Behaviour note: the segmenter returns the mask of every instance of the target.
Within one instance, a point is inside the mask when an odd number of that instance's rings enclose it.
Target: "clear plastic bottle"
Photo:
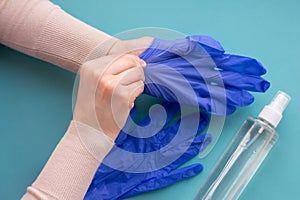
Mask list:
[[[289,96],[283,92],[279,91],[270,104],[264,107],[258,118],[249,117],[245,122],[225,152],[221,157],[216,166],[194,199],[209,200],[227,200],[238,199],[241,194],[261,164],[279,137],[275,130],[275,129],[282,117],[282,113],[290,100]]]

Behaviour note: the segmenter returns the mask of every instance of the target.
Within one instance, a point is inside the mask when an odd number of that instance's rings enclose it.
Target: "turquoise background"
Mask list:
[[[280,89],[291,95],[292,100],[285,113],[282,121],[277,129],[280,135],[279,140],[246,189],[241,198],[251,200],[270,199],[275,200],[299,198],[300,172],[300,131],[299,127],[300,95],[299,85],[300,65],[300,45],[299,41],[300,31],[300,1],[295,0],[283,1],[278,0],[268,1],[263,0],[221,1],[198,0],[172,1],[153,0],[149,1],[141,1],[133,0],[129,1],[69,0],[55,0],[54,2],[73,15],[89,24],[110,34],[115,34],[132,28],[154,26],[173,29],[188,34],[196,34],[209,35],[220,41],[228,52],[252,56],[260,60],[268,70],[268,74],[264,77],[272,83],[270,90],[265,94],[255,94],[256,99],[254,104],[246,108],[238,109],[235,114],[227,118],[224,129],[219,141],[211,153],[204,159],[200,160],[196,158],[188,163],[201,162],[205,167],[203,173],[193,178],[163,189],[131,198],[135,200],[142,199],[174,199],[182,200],[191,199],[195,194],[217,159],[222,153],[247,116],[256,116],[265,104],[269,102],[275,93]],[[0,172],[0,199],[19,199],[40,172],[58,142],[63,135],[72,116],[71,107],[71,96],[73,83],[75,75],[52,65],[27,56],[0,45],[0,152],[1,157]]]

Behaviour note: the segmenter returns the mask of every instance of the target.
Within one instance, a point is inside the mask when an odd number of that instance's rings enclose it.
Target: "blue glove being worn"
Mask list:
[[[227,115],[231,114],[235,111],[236,107],[249,105],[254,101],[254,97],[247,91],[261,92],[265,92],[271,84],[260,76],[267,72],[264,67],[256,60],[252,58],[237,55],[225,54],[224,50],[220,44],[212,38],[205,36],[190,36],[183,39],[179,39],[172,41],[154,39],[150,47],[141,54],[140,58],[146,61],[147,65],[145,69],[145,86],[144,93],[153,96],[161,98],[171,102],[176,102],[193,106],[192,101],[195,101],[199,107],[210,113],[218,115]],[[192,90],[189,90],[186,83],[191,86]],[[193,91],[196,95],[196,100],[192,95]]]
[[[178,167],[197,155],[211,140],[210,134],[203,134],[197,135],[197,133],[190,134],[185,140],[180,139],[180,142],[169,147],[169,143],[177,137],[180,124],[185,120],[190,121],[194,118],[193,113],[178,119],[174,122],[173,117],[179,110],[179,104],[166,102],[161,105],[167,112],[165,119],[166,125],[153,136],[145,138],[138,138],[132,135],[141,135],[139,128],[134,126],[132,121],[128,120],[124,128],[120,133],[115,142],[115,145],[110,152],[105,158],[96,172],[93,180],[86,194],[85,199],[105,199],[109,200],[126,198],[140,193],[157,189],[164,187],[179,181],[199,174],[203,168],[201,164],[195,164],[182,168]],[[158,109],[154,109],[147,118],[137,124],[141,126],[146,126],[150,123],[153,124],[160,124],[162,112]],[[133,154],[127,154],[121,157],[118,148],[131,152],[140,153],[138,154],[158,152],[154,157],[158,159],[147,159],[145,155],[145,159],[140,160]],[[199,123],[197,126],[198,131],[202,131],[207,126],[209,119],[208,114],[201,114]],[[179,158],[161,168],[152,171],[153,166],[174,155]],[[145,172],[135,172],[126,170],[136,163],[139,167],[145,164],[149,166],[149,170],[145,169]],[[118,163],[122,170],[119,170],[106,165],[106,163],[113,163]],[[130,112],[130,116],[134,116],[136,111],[134,107]],[[148,131],[143,132],[153,131],[151,126]],[[158,151],[165,148],[163,153]],[[124,129],[128,129],[126,134]],[[123,169],[122,166],[128,166]],[[161,158],[158,156],[166,156]],[[182,135],[189,135],[185,133]],[[188,132],[190,130],[184,130]]]

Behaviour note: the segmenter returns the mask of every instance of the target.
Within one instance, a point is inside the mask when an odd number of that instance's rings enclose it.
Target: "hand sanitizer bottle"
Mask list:
[[[278,124],[282,118],[282,114],[290,99],[290,98],[286,93],[279,91],[270,104],[265,106],[257,118],[249,117],[245,122],[225,152],[221,157],[216,166],[194,199],[211,200],[229,200],[238,199],[241,194],[261,164],[271,149],[278,139],[278,135],[274,129]]]

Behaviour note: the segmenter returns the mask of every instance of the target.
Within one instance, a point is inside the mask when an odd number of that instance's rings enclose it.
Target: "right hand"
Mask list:
[[[136,56],[127,54],[119,57],[115,56],[107,56],[84,63],[80,71],[80,80],[76,104],[74,111],[74,120],[75,120],[90,126],[103,132],[114,141],[118,134],[125,124],[129,113],[134,104],[134,100],[143,92],[144,86],[144,74],[143,69],[146,65],[145,62]]]

